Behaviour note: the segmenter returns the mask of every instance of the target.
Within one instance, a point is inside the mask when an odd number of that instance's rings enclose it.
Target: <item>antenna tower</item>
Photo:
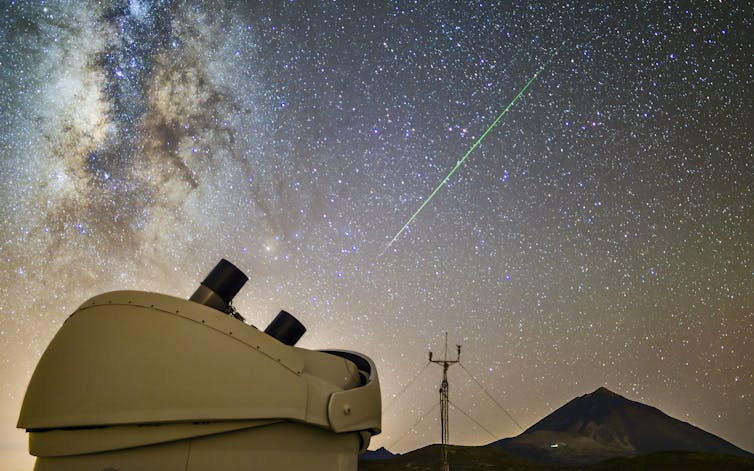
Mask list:
[[[447,358],[448,352],[448,335],[445,331],[445,342],[443,360],[433,360],[433,353],[429,350],[429,362],[443,366],[443,377],[440,389],[441,423],[441,455],[442,471],[449,471],[449,466],[447,448],[449,437],[448,406],[449,404],[449,385],[447,377],[447,372],[449,367],[454,364],[459,363],[460,357],[461,345],[456,345],[457,349],[457,356],[456,360],[450,360]]]

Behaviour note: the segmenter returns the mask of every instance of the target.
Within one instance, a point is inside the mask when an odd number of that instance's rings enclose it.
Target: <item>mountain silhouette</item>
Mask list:
[[[733,455],[752,458],[753,455],[714,435],[685,422],[673,418],[653,407],[627,399],[601,386],[592,393],[577,397],[544,418],[516,437],[499,440],[489,445],[520,456],[548,463],[574,465],[583,465],[617,457],[629,457],[667,451],[678,451]]]
[[[381,447],[376,450],[368,450],[363,453],[359,456],[359,461],[372,461],[387,460],[395,458],[397,456],[385,448]]]

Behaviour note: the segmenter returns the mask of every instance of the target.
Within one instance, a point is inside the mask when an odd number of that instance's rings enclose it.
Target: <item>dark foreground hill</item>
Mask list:
[[[396,458],[394,457],[398,456],[392,453],[384,447],[380,447],[379,449],[375,450],[369,450],[365,452],[359,456],[359,460],[363,461],[367,461],[386,460]]]
[[[631,457],[665,451],[680,451],[731,455],[752,458],[753,455],[714,435],[687,423],[673,418],[653,407],[627,399],[604,388],[600,388],[592,393],[574,399],[541,420],[518,436],[494,442],[491,446],[522,456],[542,462],[572,465],[580,465],[592,463],[615,457]]]
[[[604,388],[600,388],[592,393],[574,399],[541,420],[518,436],[479,447],[449,446],[448,453],[452,470],[544,470],[548,469],[621,470],[754,470],[754,455],[733,445],[719,437],[667,415],[653,407],[627,399]],[[440,469],[440,445],[432,445],[386,460],[360,462],[359,469],[363,471],[431,470]]]
[[[605,461],[581,466],[571,466],[540,463],[513,455],[489,446],[467,447],[450,445],[448,450],[451,471],[499,471],[515,470],[524,471],[567,471],[571,470],[600,471],[706,471],[716,470],[737,471],[754,471],[754,459],[737,456],[687,452],[663,452],[629,458],[624,457],[609,459]],[[441,469],[440,458],[440,445],[431,445],[387,460],[359,461],[359,471],[434,471]]]
[[[503,470],[540,470],[551,469],[546,466],[527,459],[516,456],[496,448],[485,446],[478,447],[456,446],[450,445],[447,450],[452,471]],[[440,465],[441,445],[436,444],[421,448],[405,454],[397,455],[390,460],[364,461],[359,462],[359,471],[394,471],[401,470],[424,471],[434,471],[442,469]]]

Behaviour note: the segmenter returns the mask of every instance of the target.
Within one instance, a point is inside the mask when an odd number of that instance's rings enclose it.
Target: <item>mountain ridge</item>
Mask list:
[[[715,435],[666,414],[659,409],[624,397],[603,386],[594,391],[574,398],[552,412],[515,437],[501,439],[484,446],[470,447],[449,445],[448,450],[452,468],[460,470],[483,469],[560,469],[565,466],[575,469],[645,469],[649,470],[684,469],[754,469],[754,454],[740,448]],[[402,469],[429,470],[439,466],[439,445],[431,445],[387,459],[372,462],[364,456],[358,468],[367,471],[389,471]]]
[[[654,407],[628,399],[601,386],[591,393],[576,397],[533,425],[516,437],[499,440],[489,445],[526,457],[557,464],[587,464],[615,457],[630,457],[665,451],[683,451],[742,456],[751,459],[754,455],[722,439],[691,424],[674,418]]]

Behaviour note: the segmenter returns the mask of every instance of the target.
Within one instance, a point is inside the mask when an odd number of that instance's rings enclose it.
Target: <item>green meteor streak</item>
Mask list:
[[[486,130],[476,141],[460,160],[456,164],[446,177],[440,183],[429,196],[413,214],[402,228],[396,234],[383,250],[382,254],[391,246],[415,219],[418,215],[431,200],[447,182],[475,149],[504,116],[515,104],[523,95],[530,86],[550,62],[548,61],[534,74],[508,105],[496,118]]]

